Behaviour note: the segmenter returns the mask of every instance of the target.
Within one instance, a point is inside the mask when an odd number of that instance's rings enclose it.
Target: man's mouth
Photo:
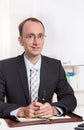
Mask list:
[[[33,50],[39,50],[40,47],[32,47]]]

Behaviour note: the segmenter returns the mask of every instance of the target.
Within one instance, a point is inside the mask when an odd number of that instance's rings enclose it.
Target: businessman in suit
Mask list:
[[[39,20],[35,18],[29,18],[20,23],[19,28],[19,35],[20,35],[18,39],[20,43],[20,45],[24,47],[24,52],[23,54],[13,58],[5,59],[0,61],[0,117],[8,117],[12,115],[19,117],[27,117],[31,118],[36,117],[46,118],[50,117],[54,115],[64,115],[68,113],[68,112],[72,112],[75,108],[77,104],[76,98],[75,98],[73,89],[72,88],[67,81],[65,73],[60,61],[52,58],[47,57],[42,55],[41,52],[43,48],[45,37],[45,28],[42,22]],[[31,67],[38,69],[38,74],[37,72],[38,77],[37,94],[38,92],[37,100],[34,102],[31,101],[32,97],[31,96],[30,73],[30,71]],[[53,94],[56,93],[57,95],[57,102],[52,102]],[[43,104],[43,99],[45,100]]]

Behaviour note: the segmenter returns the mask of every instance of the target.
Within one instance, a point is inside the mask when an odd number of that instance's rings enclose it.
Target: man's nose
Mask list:
[[[39,38],[35,36],[34,39],[34,44],[38,44],[39,40]]]

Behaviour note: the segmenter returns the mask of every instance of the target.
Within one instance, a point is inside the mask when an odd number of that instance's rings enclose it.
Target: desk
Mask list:
[[[5,130],[3,129],[8,130],[29,130],[27,129],[32,130],[36,130],[34,129],[39,130],[74,130],[74,126],[75,128],[78,124],[83,123],[84,123],[84,121],[78,122],[63,123],[49,124],[34,125],[19,127],[11,127],[13,128],[8,127],[8,125],[6,123],[3,119],[0,119],[1,125],[0,126],[0,130]],[[84,117],[84,106],[80,107],[77,107],[77,108],[74,113],[78,114],[79,115],[83,115]]]
[[[3,119],[0,119],[0,122],[1,122],[0,128],[1,130],[28,130],[29,129],[29,130],[33,130],[36,129],[36,130],[74,130],[74,127],[76,127],[78,124],[82,123],[82,122],[71,122],[71,123],[41,124],[41,125],[31,125],[31,126],[23,126],[23,127],[13,127],[13,128],[11,128],[7,126],[6,122]],[[84,122],[84,121],[83,122]]]

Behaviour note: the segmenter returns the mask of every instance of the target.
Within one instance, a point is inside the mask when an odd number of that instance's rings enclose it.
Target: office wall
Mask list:
[[[21,21],[26,18],[34,15],[35,10],[33,9],[35,9],[34,4],[34,0],[0,0],[0,41],[1,39],[0,44],[0,59],[2,59],[15,56],[22,53],[23,52],[23,48],[19,45],[18,38],[19,34],[18,36],[18,26]]]
[[[67,62],[71,61],[72,63],[76,63],[81,64],[79,63],[84,63],[84,51],[83,47],[84,41],[84,0],[46,0],[48,1],[43,0],[40,7],[40,14],[46,26],[46,32],[47,38],[44,52],[47,54],[62,60],[63,62]]]
[[[0,0],[0,59],[5,58],[7,56],[9,56],[10,52],[10,48],[11,50],[10,45],[10,39],[9,41],[10,37],[10,32],[9,17],[9,1],[8,0],[4,1],[6,0]]]
[[[84,53],[83,49],[84,39],[84,0],[5,0],[1,0],[0,2],[1,2],[0,6],[2,7],[3,5],[3,8],[1,8],[1,12],[4,14],[0,14],[3,20],[0,24],[2,31],[0,31],[0,35],[2,39],[1,44],[0,52],[0,56],[1,60],[3,58],[15,56],[23,52],[23,48],[19,45],[18,40],[18,24],[25,18],[32,16],[34,16],[41,19],[44,23],[46,30],[46,36],[44,48],[42,53],[49,56],[63,60],[61,61],[64,62],[70,62],[74,63],[83,64],[84,62]],[[3,23],[3,27],[2,27],[2,23]],[[2,33],[3,31],[3,35]]]

